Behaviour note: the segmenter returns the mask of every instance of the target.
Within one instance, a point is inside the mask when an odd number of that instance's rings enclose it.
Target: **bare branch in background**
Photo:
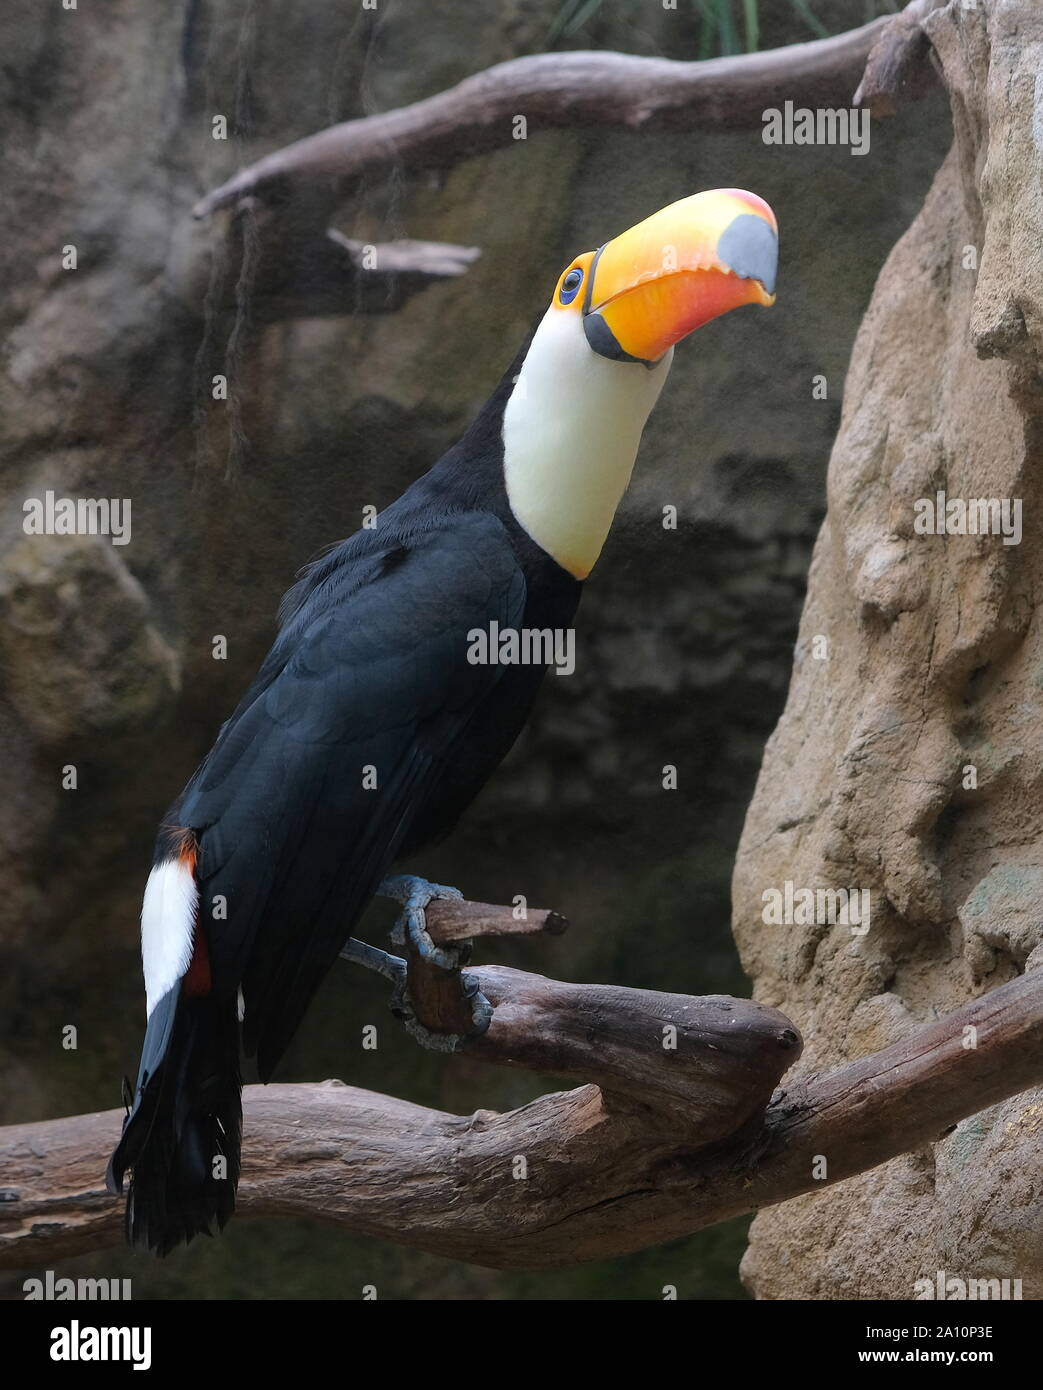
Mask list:
[[[443,170],[464,159],[512,143],[517,115],[523,112],[531,131],[598,126],[671,131],[758,126],[766,109],[790,101],[811,107],[865,103],[875,115],[886,115],[926,91],[935,76],[920,20],[939,0],[913,0],[905,11],[837,36],[763,52],[691,62],[600,52],[541,53],[496,65],[436,95],[403,108],[342,123],[272,152],[205,196],[193,210],[197,218],[231,206],[262,230],[252,288],[253,316],[262,323],[316,315],[391,313],[434,280],[460,276],[480,253],[477,248],[402,240],[367,249],[327,226],[331,212],[354,178],[392,166],[410,172]],[[232,219],[232,239],[241,235],[240,218]],[[231,310],[231,288],[226,286],[226,309]]]
[[[397,312],[407,300],[434,282],[462,276],[481,254],[480,248],[449,243],[409,239],[371,243],[353,239],[326,225],[328,209],[307,198],[289,209],[271,209],[253,197],[240,201],[229,227],[232,266],[242,263],[245,239],[251,239],[250,301],[252,318],[261,324],[310,317]],[[236,311],[237,277],[227,275],[211,308],[230,314]],[[198,265],[199,284],[208,272],[209,251],[200,243]]]
[[[874,44],[893,21],[888,17],[833,37],[757,53],[688,62],[597,51],[538,54],[505,62],[469,77],[446,91],[399,109],[338,124],[267,155],[200,199],[193,214],[202,218],[248,195],[271,197],[289,180],[350,179],[393,165],[406,170],[443,169],[483,151],[509,145],[514,137],[514,117],[523,112],[531,133],[546,129],[602,126],[671,131],[759,127],[765,109],[791,100],[803,105],[849,105]]]

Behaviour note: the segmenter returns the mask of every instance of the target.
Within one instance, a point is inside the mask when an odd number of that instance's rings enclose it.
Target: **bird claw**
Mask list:
[[[462,900],[463,894],[456,888],[433,883],[414,875],[396,875],[382,881],[378,894],[402,902],[403,910],[391,933],[391,940],[399,945],[410,944],[423,960],[447,970],[459,971],[464,994],[471,1007],[472,1027],[465,1035],[433,1033],[418,1021],[408,991],[406,962],[352,937],[342,951],[342,957],[381,974],[393,983],[390,1007],[393,1016],[403,1022],[411,1036],[425,1048],[442,1052],[454,1052],[486,1032],[494,1009],[481,991],[477,977],[462,972],[471,955],[471,941],[465,941],[444,947],[437,946],[427,932],[425,910],[429,903],[437,899]]]
[[[472,1020],[472,1029],[465,1035],[433,1032],[420,1023],[415,1014],[409,994],[405,975],[398,981],[393,989],[390,1008],[394,1017],[404,1023],[407,1031],[418,1043],[429,1050],[447,1053],[458,1051],[467,1043],[483,1035],[487,1029],[492,1018],[493,1008],[480,989],[478,980],[474,975],[461,974],[465,996],[471,1004]]]
[[[434,900],[462,900],[464,894],[454,887],[433,883],[415,875],[395,875],[383,880],[378,891],[380,895],[394,899],[403,905],[403,909],[390,934],[391,941],[398,946],[411,945],[423,961],[447,970],[459,970],[468,963],[471,953],[471,942],[464,941],[452,946],[437,946],[427,931],[425,908]]]
[[[426,927],[426,908],[434,900],[463,900],[463,893],[454,887],[433,883],[419,876],[403,874],[389,877],[382,881],[378,893],[402,903],[403,910],[391,932],[391,941],[400,946],[409,945],[423,961],[449,971],[462,971],[471,958],[472,942],[462,941],[450,946],[439,946],[433,941]],[[452,1052],[485,1032],[492,1017],[492,1006],[480,990],[477,977],[460,973],[464,994],[471,1006],[473,1025],[467,1035],[434,1033],[419,1022],[411,1003],[405,977],[396,982],[391,1003],[392,1013],[404,1022],[409,1034],[423,1046],[435,1051]]]

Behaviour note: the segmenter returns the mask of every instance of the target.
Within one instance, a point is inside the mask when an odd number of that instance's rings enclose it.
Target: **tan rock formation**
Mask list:
[[[816,547],[786,710],[771,740],[745,827],[734,882],[734,930],[758,997],[786,1011],[804,1028],[808,1063],[825,1068],[884,1046],[917,1025],[1043,961],[1043,629],[1038,608],[1043,578],[1043,378],[1043,14],[1032,0],[989,0],[970,7],[953,2],[925,22],[952,102],[956,140],[921,213],[885,265],[856,343],[829,475],[829,509]],[[972,1118],[921,1151],[824,1192],[762,1214],[753,1226],[743,1277],[761,1298],[913,1298],[915,1280],[945,1272],[966,1278],[1021,1278],[1024,1299],[1043,1297],[1043,1094],[1036,1091]],[[762,893],[789,880],[797,888],[869,888],[873,915],[865,936],[839,924],[771,926],[762,922]],[[919,534],[915,504],[941,492],[951,499],[1021,499],[1024,537],[1015,545],[996,534]]]

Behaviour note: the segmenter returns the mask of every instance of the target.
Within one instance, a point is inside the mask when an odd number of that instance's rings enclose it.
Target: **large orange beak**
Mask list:
[[[591,266],[584,310],[584,328],[589,345],[605,357],[653,365],[675,343],[710,320],[746,303],[773,305],[778,251],[777,223],[769,205],[755,195],[738,189],[719,189],[697,193],[664,208],[604,245],[596,254]]]

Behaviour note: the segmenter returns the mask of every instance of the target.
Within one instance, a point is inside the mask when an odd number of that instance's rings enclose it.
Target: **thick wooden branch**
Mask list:
[[[849,105],[872,47],[890,21],[887,17],[837,36],[758,53],[688,62],[607,52],[574,52],[533,55],[511,60],[474,75],[447,90],[406,107],[338,124],[269,154],[202,198],[193,213],[202,218],[249,195],[269,197],[290,179],[355,179],[364,173],[394,165],[405,170],[444,169],[475,154],[513,143],[516,115],[525,116],[529,134],[562,127],[606,126],[678,131],[759,126],[766,107],[780,107],[787,99],[809,106]]]
[[[840,1181],[932,1140],[965,1117],[1043,1081],[1043,970],[1026,974],[882,1050],[822,1076],[797,1077],[760,1116],[763,1099],[735,1130],[743,1110],[798,1053],[796,1031],[775,1011],[743,1001],[698,999],[602,986],[573,986],[500,968],[475,971],[496,1009],[489,1032],[466,1052],[482,1060],[597,1078],[573,1091],[550,1094],[514,1112],[453,1116],[336,1083],[248,1088],[245,1094],[246,1151],[239,1205],[241,1216],[310,1216],[434,1252],[496,1267],[562,1264],[623,1254]],[[102,1247],[121,1238],[121,1211],[101,1179],[122,1115],[113,1111],[0,1130],[0,1267],[24,1266]],[[663,1024],[679,1028],[677,1050],[663,1048]],[[820,1155],[827,1159],[828,1177],[816,1180],[812,1167]]]
[[[704,1144],[733,1133],[752,1116],[762,1112],[783,1072],[799,1058],[802,1044],[798,1031],[782,1013],[755,1002],[722,996],[689,996],[602,985],[569,984],[501,967],[483,967],[473,971],[495,1010],[489,1032],[463,1048],[465,1055],[487,1062],[597,1082],[609,1107],[641,1113],[641,1127],[650,1134],[661,1129],[675,1138],[687,1130],[691,1141]]]

